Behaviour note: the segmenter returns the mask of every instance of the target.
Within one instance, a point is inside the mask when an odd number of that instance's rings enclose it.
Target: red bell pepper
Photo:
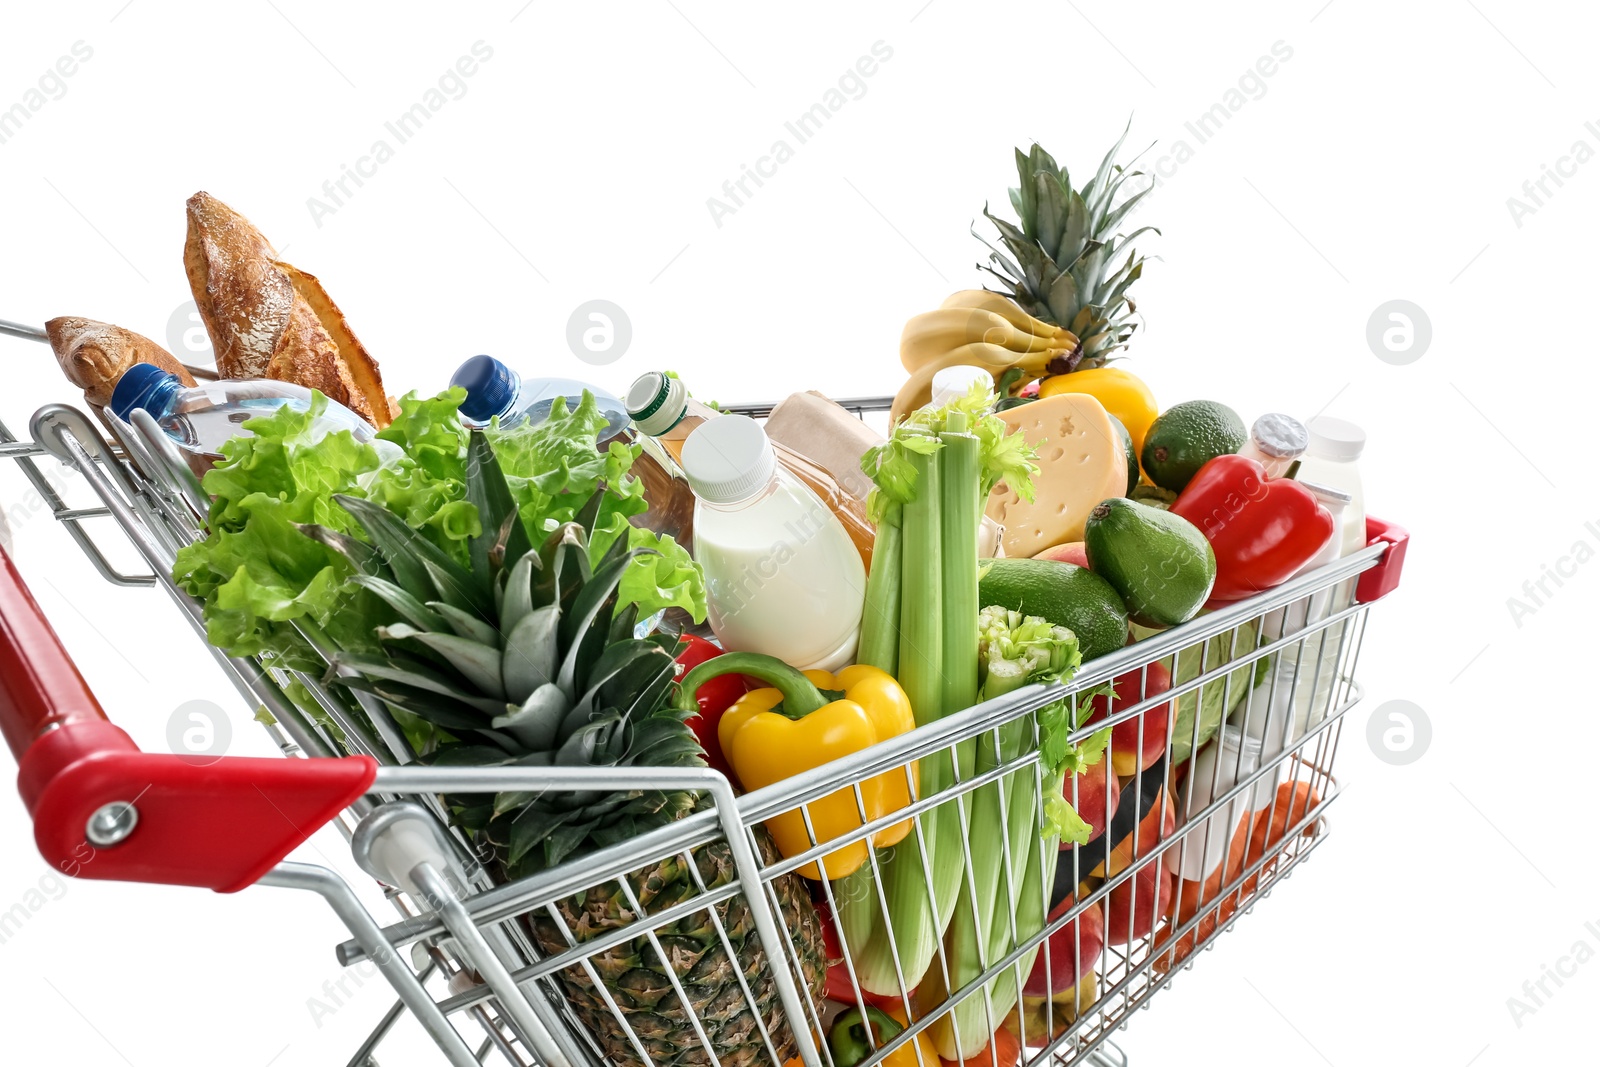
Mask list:
[[[699,687],[694,695],[700,712],[688,721],[705,752],[708,765],[722,773],[734,782],[738,781],[723,755],[718,738],[718,728],[723,713],[748,691],[749,687],[744,675],[731,674],[715,677]],[[684,634],[680,638],[680,648],[676,660],[676,677],[681,680],[691,669],[722,654],[724,650],[713,643],[697,636]]]
[[[815,905],[821,921],[825,952],[828,962],[824,997],[839,1004],[858,1005],[858,990],[856,984],[852,982],[832,912],[825,900],[817,900]],[[903,1010],[904,1005],[900,997],[892,995],[881,995],[859,990],[860,999],[867,1005],[886,1011]],[[910,992],[914,998],[916,991],[914,987]]]
[[[1213,606],[1241,600],[1281,584],[1314,557],[1334,533],[1334,519],[1308,489],[1289,478],[1268,479],[1260,463],[1241,455],[1223,455],[1210,460],[1199,470],[1170,509],[1199,528],[1211,544],[1216,558],[1217,573],[1209,604]]]

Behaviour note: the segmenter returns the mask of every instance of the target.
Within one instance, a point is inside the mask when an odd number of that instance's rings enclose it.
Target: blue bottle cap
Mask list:
[[[116,383],[109,404],[111,411],[124,421],[130,421],[131,414],[135,409],[150,408],[157,395],[165,391],[174,391],[180,383],[176,376],[154,365],[140,362],[134,364],[126,370]]]
[[[450,382],[450,386],[465,388],[467,396],[460,406],[460,414],[475,422],[486,423],[495,416],[503,414],[514,399],[520,386],[520,380],[504,363],[488,355],[477,355],[468,359],[458,368]]]

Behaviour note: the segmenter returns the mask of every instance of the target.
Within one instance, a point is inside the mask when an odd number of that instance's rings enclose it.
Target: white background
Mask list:
[[[585,375],[616,390],[652,366],[679,369],[699,393],[724,400],[771,399],[808,386],[841,395],[891,392],[901,381],[896,342],[905,318],[978,281],[970,224],[986,201],[1004,208],[1013,147],[1038,138],[1082,180],[1133,114],[1131,146],[1194,150],[1137,217],[1164,230],[1139,246],[1159,256],[1135,291],[1147,320],[1128,362],[1163,401],[1224,399],[1244,414],[1329,411],[1367,427],[1367,507],[1415,534],[1403,588],[1373,613],[1362,673],[1370,698],[1346,723],[1335,835],[1302,870],[1121,1035],[1135,1063],[1432,1064],[1451,1066],[1590,1061],[1600,961],[1585,966],[1519,1027],[1506,1003],[1581,940],[1600,950],[1592,804],[1594,620],[1600,565],[1584,564],[1518,625],[1506,602],[1582,542],[1600,548],[1600,504],[1594,500],[1592,254],[1600,165],[1580,166],[1517,220],[1506,202],[1583,140],[1600,149],[1591,48],[1598,27],[1582,5],[1474,0],[995,4],[952,0],[764,5],[658,0],[605,4],[347,5],[258,0],[226,5],[100,0],[76,5],[9,5],[0,46],[0,109],[18,102],[80,40],[93,55],[0,149],[0,317],[36,323],[63,313],[114,321],[167,343],[171,315],[190,299],[180,265],[184,198],[203,188],[248,214],[294,262],[323,278],[397,390],[439,388],[462,357],[486,351],[533,372]],[[319,1026],[306,1005],[338,971],[330,950],[343,931],[319,901],[265,888],[234,895],[88,881],[51,883],[20,802],[0,802],[0,907],[43,901],[0,951],[6,1062],[156,1065],[340,1064],[393,998],[371,981]],[[233,712],[235,754],[271,751],[163,594],[107,587],[52,522],[29,507],[19,473],[0,468],[23,573],[110,712],[147,750],[165,750],[167,719],[184,700],[211,699]],[[880,40],[894,52],[834,118],[718,227],[705,205]],[[337,211],[315,220],[306,201],[356,161],[480,39],[493,57]],[[19,433],[38,404],[75,399],[43,346],[0,338],[0,415]],[[614,300],[632,319],[633,343],[619,364],[587,368],[567,350],[567,316],[591,298]],[[1432,720],[1432,747],[1410,767],[1380,763],[1364,741],[1371,709],[1394,698],[1415,701]],[[1369,314],[1396,297],[1426,309],[1433,343],[1411,366],[1381,363],[1364,339]],[[1218,102],[1281,40],[1293,52],[1204,145],[1183,127]],[[296,858],[350,868],[339,838],[326,832]],[[384,1065],[434,1062],[416,1043],[385,1052]]]

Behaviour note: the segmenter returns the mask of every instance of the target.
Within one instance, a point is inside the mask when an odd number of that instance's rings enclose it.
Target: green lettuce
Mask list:
[[[523,422],[507,429],[492,427],[487,435],[517,503],[521,517],[535,543],[563,523],[570,521],[603,481],[607,488],[590,543],[591,561],[599,562],[619,537],[627,536],[630,547],[650,550],[632,561],[618,588],[621,603],[637,603],[641,619],[669,607],[681,608],[698,622],[704,620],[706,608],[703,574],[676,540],[632,524],[632,520],[649,509],[642,481],[628,474],[642,447],[613,440],[605,453],[597,451],[596,438],[607,422],[592,394],[587,392],[570,412],[562,398],[556,400],[547,419],[533,426]]]
[[[308,411],[285,406],[243,424],[250,432],[223,445],[222,459],[201,481],[212,500],[208,537],[179,551],[172,574],[179,586],[203,601],[208,640],[236,656],[259,656],[272,663],[319,671],[320,662],[294,626],[311,623],[346,651],[375,651],[374,628],[397,620],[383,601],[350,582],[352,567],[346,556],[300,531],[308,523],[358,538],[365,536],[334,497],[343,494],[374,500],[463,564],[468,562],[468,541],[482,531],[477,509],[466,497],[466,431],[456,414],[466,392],[454,388],[433,398],[405,397],[394,421],[377,436],[384,446],[359,443],[346,430],[313,439],[314,424],[328,402],[317,392]],[[608,487],[590,551],[598,560],[620,536],[632,547],[652,550],[634,560],[620,584],[621,599],[639,604],[641,618],[667,607],[680,607],[699,621],[705,617],[705,588],[700,570],[677,542],[631,524],[647,507],[642,483],[628,473],[640,449],[614,441],[606,453],[597,452],[596,437],[606,423],[591,395],[570,413],[560,401],[545,423],[492,431],[490,437],[533,540],[569,520],[603,481]]]

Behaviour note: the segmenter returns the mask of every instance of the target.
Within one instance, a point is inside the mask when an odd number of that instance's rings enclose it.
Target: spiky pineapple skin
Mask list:
[[[376,694],[394,709],[443,728],[446,740],[422,759],[454,766],[704,767],[703,751],[686,721],[693,708],[673,701],[673,640],[634,637],[637,606],[619,603],[620,568],[637,552],[618,538],[600,561],[590,561],[589,545],[601,509],[603,486],[538,548],[518,523],[512,496],[486,439],[475,431],[468,446],[469,497],[486,510],[466,567],[419,542],[394,516],[369,501],[340,497],[374,542],[384,567],[370,575],[408,623],[378,628],[384,654],[343,657],[358,673],[338,680]],[[714,906],[732,956],[704,908],[655,932],[688,996],[682,1004],[649,938],[640,935],[592,957],[598,984],[579,966],[558,976],[577,1016],[615,1065],[639,1064],[638,1053],[606,1003],[610,995],[656,1065],[709,1067],[713,1060],[699,1041],[690,1013],[701,1021],[721,1064],[754,1067],[768,1058],[756,1016],[766,1025],[781,1064],[793,1055],[796,1042],[784,1016],[772,968],[788,964],[766,957],[743,894]],[[706,802],[689,791],[519,791],[444,797],[450,816],[498,882],[510,882],[586,856],[682,818]],[[728,844],[715,842],[691,852],[693,869],[675,855],[628,875],[628,883],[646,916],[697,896],[701,881],[713,892],[737,879]],[[802,878],[790,873],[772,884],[812,1002],[820,1000],[827,970],[819,917]],[[631,925],[640,918],[615,879],[556,906],[578,943]],[[565,952],[571,943],[546,909],[526,917],[525,925],[544,954]],[[763,829],[755,834],[767,864],[778,855]],[[747,1002],[739,975],[752,989]]]
[[[710,1067],[711,1061],[688,1016],[698,1017],[720,1062],[731,1067],[753,1067],[769,1061],[766,1045],[711,915],[713,909],[758,1007],[780,1063],[797,1055],[795,1036],[782,1010],[772,967],[757,934],[751,909],[742,891],[711,909],[701,909],[653,931],[689,1001],[687,1013],[654,947],[644,933],[594,955],[588,961],[650,1058],[661,1067]],[[820,918],[802,878],[792,872],[772,882],[781,924],[787,928],[800,961],[804,989],[814,1004],[823,996],[827,963]],[[572,966],[557,977],[577,1016],[610,1059],[619,1063],[638,1062],[635,1047],[603,996],[582,966]],[[580,945],[638,920],[615,880],[556,904],[566,928]],[[699,886],[679,854],[628,875],[628,884],[647,915],[699,895]],[[730,848],[718,840],[691,853],[706,890],[713,892],[738,878]],[[538,947],[549,956],[571,948],[561,926],[544,910],[532,916],[531,927]],[[763,861],[770,863],[777,853],[764,829],[756,830]]]

